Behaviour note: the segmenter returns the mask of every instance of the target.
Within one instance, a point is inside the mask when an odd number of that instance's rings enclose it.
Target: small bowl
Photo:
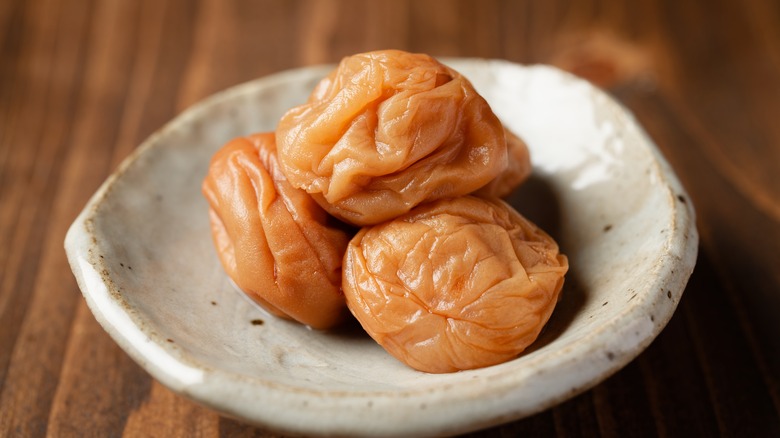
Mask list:
[[[481,369],[436,375],[415,371],[390,356],[355,325],[331,332],[320,332],[270,316],[234,290],[219,264],[210,236],[206,204],[199,190],[212,154],[232,137],[273,129],[284,111],[305,101],[313,87],[333,66],[303,68],[262,78],[221,92],[188,109],[143,143],[100,188],[70,228],[65,244],[70,264],[88,305],[101,325],[124,350],[156,379],[172,390],[227,415],[280,432],[314,435],[437,435],[462,433],[522,418],[545,409],[587,390],[620,369],[647,347],[672,316],[696,261],[698,241],[692,204],[664,158],[629,113],[607,95],[586,82],[551,67],[518,65],[498,60],[452,59],[444,61],[467,76],[509,128],[528,142],[535,171],[533,177],[508,200],[557,239],[571,266],[558,307],[536,344],[513,361]]]

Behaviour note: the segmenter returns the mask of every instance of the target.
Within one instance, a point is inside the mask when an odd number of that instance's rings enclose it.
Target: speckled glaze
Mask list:
[[[148,139],[99,189],[69,230],[65,244],[71,266],[93,315],[117,343],[155,378],[173,390],[228,415],[279,431],[311,435],[436,435],[462,433],[521,418],[561,402],[599,383],[637,356],[665,326],[676,307],[695,263],[698,241],[692,204],[662,156],[627,111],[590,84],[547,66],[525,67],[502,61],[454,59],[444,61],[470,79],[505,124],[529,143],[535,176],[509,201],[557,238],[571,265],[557,310],[535,345],[518,358],[495,367],[435,376],[415,371],[395,360],[357,328],[322,333],[269,316],[234,290],[221,268],[211,242],[206,203],[199,191],[211,155],[231,137],[273,129],[285,110],[304,101],[315,84],[331,67],[304,68],[267,77],[221,92],[186,111]]]

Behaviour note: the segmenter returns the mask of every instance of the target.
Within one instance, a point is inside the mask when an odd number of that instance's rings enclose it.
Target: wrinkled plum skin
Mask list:
[[[319,83],[305,104],[291,109],[281,118],[276,131],[280,162],[290,183],[310,193],[319,204],[334,216],[358,226],[375,224],[403,214],[420,203],[468,194],[486,185],[507,168],[507,146],[503,126],[486,102],[463,76],[427,55],[388,50],[360,54],[345,58],[335,71]]]
[[[342,259],[350,234],[344,229],[333,225],[334,220],[306,193],[291,186],[282,173],[276,157],[274,133],[265,133],[232,140],[213,156],[202,190],[209,203],[212,234],[220,260],[226,272],[238,287],[271,313],[281,317],[293,319],[317,329],[330,328],[341,322],[346,313],[345,300],[340,288]]]
[[[568,263],[553,239],[502,201],[467,196],[424,205],[399,218],[376,226],[363,228],[350,242],[344,259],[343,287],[349,309],[369,334],[391,354],[413,368],[430,373],[439,373],[478,368],[501,363],[514,358],[535,340],[552,313],[561,290]]]

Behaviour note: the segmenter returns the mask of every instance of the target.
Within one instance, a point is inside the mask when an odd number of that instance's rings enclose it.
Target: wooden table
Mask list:
[[[280,70],[338,60],[344,55],[380,48],[397,48],[443,56],[477,56],[556,65],[595,82],[632,110],[678,172],[696,207],[702,244],[698,264],[673,319],[653,344],[631,364],[592,390],[530,418],[475,434],[479,436],[780,436],[780,192],[780,4],[776,1],[477,1],[350,1],[2,0],[0,10],[0,436],[271,436],[266,432],[223,417],[174,394],[150,378],[100,329],[85,304],[68,267],[62,245],[65,231],[95,189],[142,140],[190,104],[223,88]]]

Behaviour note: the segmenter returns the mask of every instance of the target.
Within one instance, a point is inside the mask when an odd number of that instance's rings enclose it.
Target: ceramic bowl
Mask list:
[[[89,306],[99,323],[133,359],[169,389],[230,416],[280,432],[313,435],[436,435],[461,433],[511,421],[546,409],[592,387],[631,361],[655,338],[673,314],[695,262],[698,241],[692,204],[671,169],[632,116],[603,92],[568,74],[544,65],[527,67],[496,60],[454,59],[445,61],[470,79],[505,124],[528,142],[535,170],[532,178],[508,200],[520,211],[557,238],[571,265],[557,310],[537,342],[517,359],[488,368],[436,375],[414,371],[393,358],[354,325],[327,334],[272,317],[235,291],[219,264],[210,236],[206,203],[199,190],[212,154],[232,137],[274,129],[282,113],[303,101],[330,66],[303,68],[266,77],[221,92],[187,110],[145,141],[99,189],[69,230],[65,244],[71,267]]]

